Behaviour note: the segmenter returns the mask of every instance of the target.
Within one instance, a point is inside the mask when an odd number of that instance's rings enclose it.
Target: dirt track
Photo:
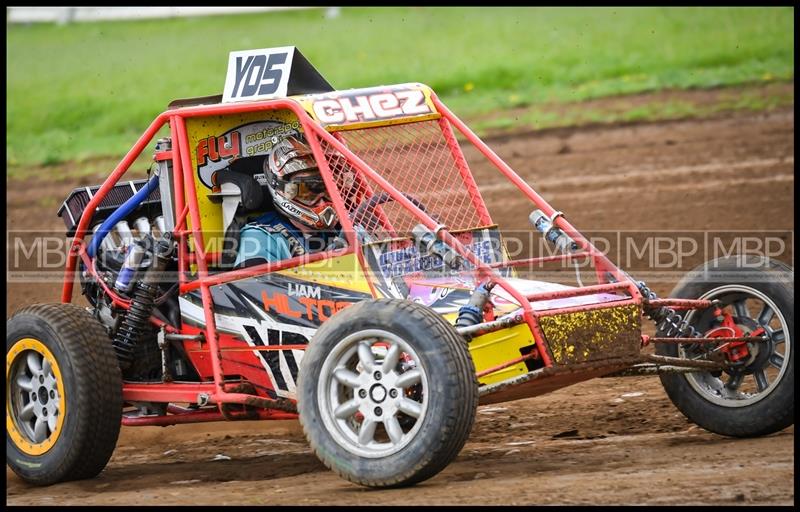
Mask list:
[[[166,427],[124,428],[116,451],[106,470],[97,479],[42,488],[26,486],[7,468],[7,505],[199,504],[641,504],[794,505],[794,426],[763,439],[731,439],[711,434],[689,423],[668,400],[656,377],[594,379],[538,398],[481,407],[470,440],[456,460],[438,476],[410,490],[369,491],[340,480],[311,454],[296,422],[209,424]],[[586,231],[621,230],[793,230],[794,122],[792,107],[763,113],[739,113],[702,120],[558,130],[485,139],[489,145],[556,207],[565,211],[573,224]],[[43,219],[35,199],[51,196],[61,201],[74,186],[97,183],[95,176],[77,182],[36,179],[9,182],[7,229],[60,228],[61,220],[50,216],[59,203],[51,202]],[[501,186],[489,188],[484,196],[499,224],[511,229],[526,227],[527,205]],[[58,284],[12,285],[8,289],[7,315],[26,303],[58,300]],[[493,172],[468,153],[471,166],[481,182]],[[671,283],[655,284],[658,294],[668,293]],[[211,460],[220,453],[231,460]]]

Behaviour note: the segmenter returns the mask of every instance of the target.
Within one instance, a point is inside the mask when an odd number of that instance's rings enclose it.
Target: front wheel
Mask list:
[[[760,334],[767,337],[766,342],[750,343],[737,356],[735,366],[723,372],[702,372],[661,375],[661,381],[670,399],[689,419],[707,430],[727,436],[746,437],[765,435],[779,431],[793,424],[794,395],[793,300],[793,270],[778,261],[752,257],[730,257],[716,260],[693,270],[676,287],[669,297],[717,300],[724,315],[732,319],[734,326],[722,327],[712,308],[702,311],[690,311],[685,320],[702,333],[737,331],[746,336]],[[727,357],[732,360],[722,336],[719,343],[712,346],[696,344],[668,345],[657,346],[657,354],[695,359]]]
[[[478,400],[478,387],[473,364],[464,340],[442,317],[423,305],[401,300],[382,299],[364,301],[339,312],[320,328],[302,359],[298,385],[298,405],[300,420],[311,447],[324,464],[349,481],[371,487],[400,487],[414,484],[434,476],[455,458],[467,440],[475,418]]]
[[[103,326],[82,308],[72,304],[39,304],[26,307],[14,314],[7,322],[7,369],[6,390],[7,418],[7,464],[22,480],[35,485],[47,485],[59,482],[95,477],[105,467],[114,450],[120,432],[122,408],[122,381],[115,353]]]

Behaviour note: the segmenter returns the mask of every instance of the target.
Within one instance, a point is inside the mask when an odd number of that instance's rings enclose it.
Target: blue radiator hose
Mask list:
[[[117,223],[125,218],[141,204],[159,184],[159,176],[155,175],[133,196],[124,203],[103,222],[94,235],[90,243],[87,253],[90,257],[94,257],[97,250],[104,239],[110,231]]]

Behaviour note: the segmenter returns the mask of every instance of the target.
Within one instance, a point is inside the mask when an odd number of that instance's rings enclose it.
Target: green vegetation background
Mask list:
[[[338,18],[326,19],[324,9],[210,17],[83,23],[60,26],[52,24],[7,25],[7,165],[46,164],[111,155],[123,156],[155,116],[173,99],[222,93],[229,51],[295,45],[337,89],[417,81],[429,84],[458,116],[466,117],[513,107],[578,101],[591,98],[669,88],[709,87],[758,81],[793,80],[794,53],[793,8],[441,8],[395,7],[391,8],[343,8]]]

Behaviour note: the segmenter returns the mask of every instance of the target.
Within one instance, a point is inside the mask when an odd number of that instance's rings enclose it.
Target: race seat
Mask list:
[[[272,203],[270,199],[268,190],[263,186],[250,174],[236,171],[227,168],[212,175],[215,190],[207,196],[214,202],[220,201],[222,206],[223,234],[222,252],[220,266],[225,269],[231,269],[236,258],[238,250],[240,231],[246,222],[245,218],[249,213],[263,212],[271,207]]]

